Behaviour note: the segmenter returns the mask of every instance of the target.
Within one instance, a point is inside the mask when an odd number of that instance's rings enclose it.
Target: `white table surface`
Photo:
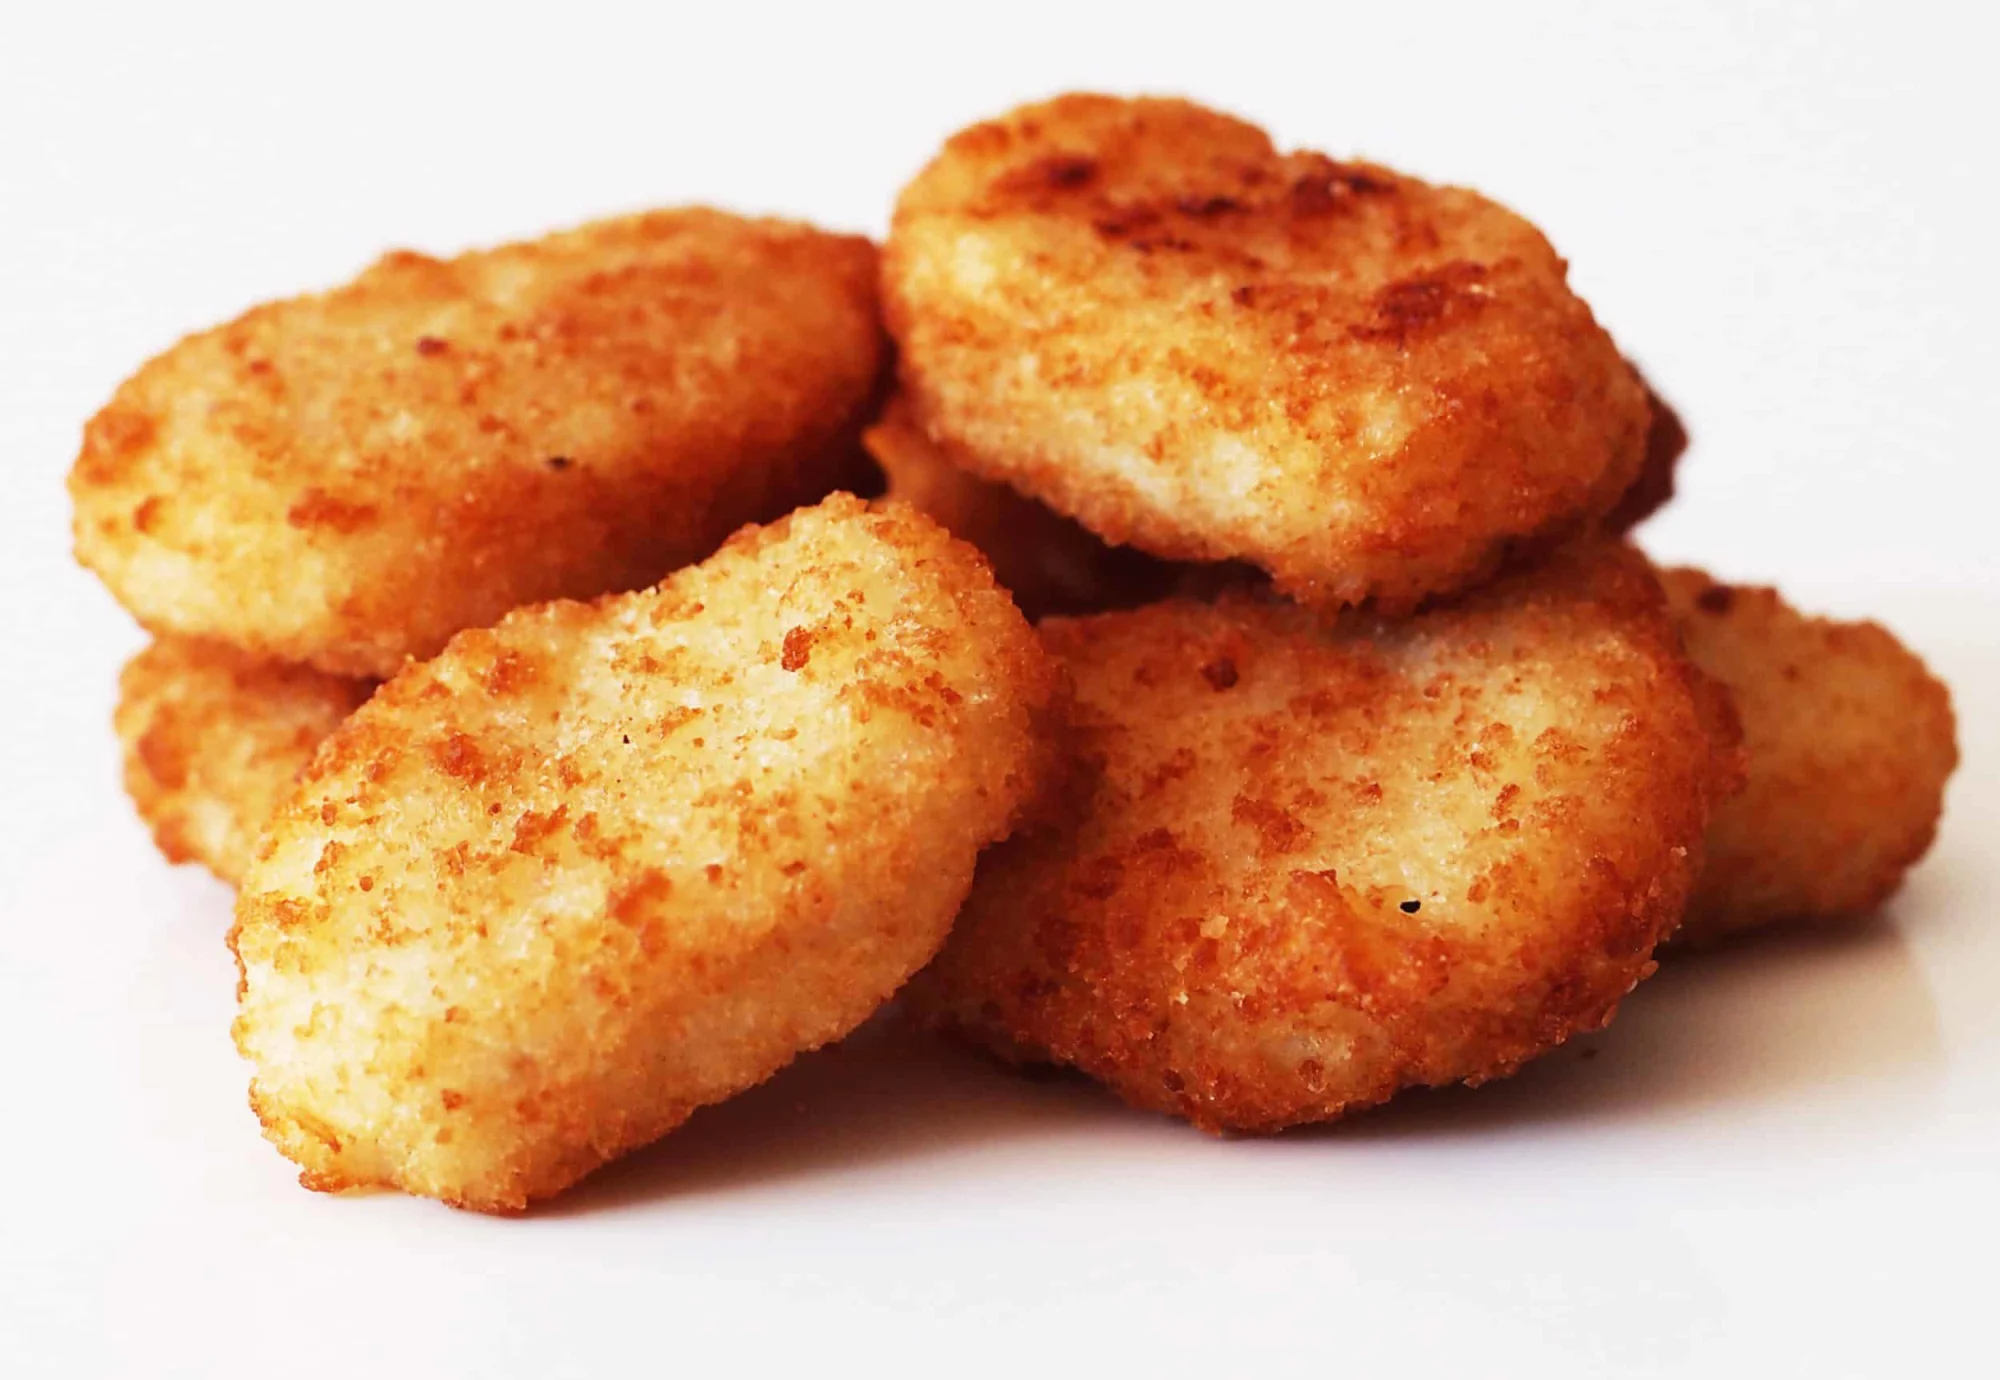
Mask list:
[[[0,27],[0,831],[0,1374],[265,1376],[819,1372],[1607,1375],[1988,1375],[2000,1203],[2000,570],[1993,138],[1992,21],[1916,3],[1845,15],[1712,5],[1540,7],[1502,19],[1477,6],[1041,6],[639,14],[571,2],[505,18],[356,5],[312,17],[285,7],[9,7]],[[1875,923],[1676,961],[1633,997],[1613,1028],[1489,1089],[1420,1094],[1337,1129],[1261,1143],[1215,1141],[1066,1081],[1026,1081],[879,1023],[523,1220],[490,1220],[399,1197],[310,1195],[258,1135],[229,1039],[228,893],[201,873],[162,864],[120,794],[109,717],[116,667],[141,636],[68,557],[63,477],[85,418],[146,354],[262,298],[338,281],[390,243],[448,251],[636,206],[702,199],[879,231],[895,189],[951,128],[1022,99],[1076,86],[1187,92],[1247,113],[1289,140],[1477,185],[1535,217],[1573,262],[1575,282],[1686,416],[1696,439],[1676,505],[1643,532],[1656,555],[1781,584],[1803,606],[1886,620],[1954,685],[1965,758],[1936,851]]]

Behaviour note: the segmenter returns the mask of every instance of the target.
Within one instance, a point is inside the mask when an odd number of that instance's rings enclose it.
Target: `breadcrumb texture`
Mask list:
[[[256,659],[222,644],[165,636],[138,653],[122,670],[114,724],[123,749],[125,786],[161,853],[172,863],[197,862],[231,885],[241,881],[266,823],[291,790],[320,742],[369,697],[374,683]]]
[[[949,447],[928,437],[918,424],[900,393],[891,398],[879,420],[863,434],[866,449],[888,478],[887,496],[910,503],[988,556],[997,578],[1028,616],[1101,611],[1145,602],[1172,592],[1182,568],[1128,548],[1110,547],[1090,531],[1003,483],[982,478],[949,457]]]
[[[1080,789],[1068,827],[1027,832],[989,853],[945,952],[909,989],[908,1008],[924,1023],[965,1033],[1010,1058],[1073,1064],[1139,1107],[1176,1114],[1206,1129],[1264,1132],[1337,1117],[1412,1085],[1486,1081],[1610,1018],[1619,999],[1653,969],[1652,949],[1681,918],[1713,800],[1735,784],[1737,750],[1715,693],[1683,657],[1649,566],[1630,548],[1595,542],[1453,605],[1398,624],[1352,620],[1330,632],[1297,606],[1236,596],[1042,624],[1043,637],[1074,677]]]
[[[1183,101],[1070,94],[960,131],[901,195],[884,255],[884,302],[904,387],[926,432],[950,442],[977,471],[1039,497],[1111,541],[1182,560],[1247,560],[1269,571],[1287,594],[1320,606],[1376,599],[1391,609],[1477,582],[1512,548],[1543,545],[1604,515],[1637,477],[1649,419],[1644,386],[1566,282],[1566,265],[1531,224],[1471,191],[1429,185],[1375,165],[1279,151],[1255,126]]]
[[[448,260],[392,252],[342,289],[262,306],[226,325],[189,337],[143,367],[90,422],[70,479],[77,555],[149,629],[225,640],[257,654],[350,675],[380,676],[525,602],[635,588],[706,554],[740,525],[818,499],[845,476],[887,352],[877,319],[873,246],[799,225],[691,208],[631,216]]]
[[[1701,943],[1774,922],[1839,918],[1865,913],[1884,902],[1935,840],[1947,783],[1959,760],[1950,691],[1881,625],[1809,617],[1788,606],[1774,589],[1724,585],[1698,569],[1674,569],[1662,576],[1691,657],[1731,692],[1742,723],[1747,761],[1747,787],[1720,810],[1708,835],[1707,862],[1677,942]]]
[[[510,1211],[550,1194],[860,1023],[936,951],[970,885],[976,855],[1042,787],[1061,675],[978,555],[912,510],[838,496],[769,527],[742,532],[713,557],[652,591],[524,609],[397,676],[325,744],[246,877],[232,940],[242,971],[236,1042],[256,1067],[250,1099],[269,1136],[318,1190],[382,1184],[479,1210]]]

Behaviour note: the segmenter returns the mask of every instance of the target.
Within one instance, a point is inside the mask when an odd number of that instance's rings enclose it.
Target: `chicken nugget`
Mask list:
[[[1644,387],[1567,282],[1565,264],[1529,222],[1470,191],[1429,185],[1378,166],[1277,150],[1259,128],[1183,101],[1070,95],[962,130],[901,194],[883,259],[885,313],[900,350],[899,375],[921,426],[978,472],[1035,496],[1109,540],[1179,560],[1246,560],[1268,570],[1283,591],[1312,605],[1341,606],[1372,597],[1391,612],[1483,579],[1509,551],[1548,544],[1605,515],[1638,476],[1649,418]]]
[[[976,553],[912,510],[837,496],[767,528],[743,531],[712,558],[645,592],[523,609],[391,680],[330,738],[273,822],[244,882],[231,941],[242,972],[235,1040],[256,1067],[250,1099],[269,1136],[317,1190],[380,1184],[482,1210],[517,1210],[855,1027],[936,951],[970,885],[976,856],[1043,787],[1061,674]]]
[[[1677,941],[1698,944],[1773,922],[1837,918],[1865,913],[1888,899],[1935,838],[1947,781],[1959,761],[1950,692],[1911,651],[1880,625],[1808,617],[1787,606],[1774,589],[1725,585],[1699,570],[1682,568],[1661,576],[1691,658],[1732,693],[1742,725],[1747,762],[1745,790],[1719,810],[1707,836],[1707,859]]]
[[[198,862],[225,882],[237,884],[251,860],[260,833],[323,739],[370,696],[374,683],[256,659],[223,644],[164,636],[133,657],[121,672],[114,724],[124,750],[124,784],[161,853],[171,862]]]
[[[867,240],[690,208],[631,216],[448,260],[393,252],[341,289],[262,306],[226,325],[189,337],[143,367],[90,423],[70,479],[77,555],[150,630],[223,640],[270,659],[309,663],[335,674],[378,677],[525,602],[639,587],[708,552],[739,525],[817,499],[846,474],[886,356],[875,300],[875,252]]]
[[[1041,635],[1075,680],[1076,813],[1059,828],[1029,830],[988,853],[946,949],[909,988],[906,1007],[924,1024],[962,1032],[1009,1058],[1074,1065],[1136,1106],[1178,1115],[1205,1129],[1263,1132],[1335,1118],[1412,1085],[1486,1081],[1610,1018],[1621,997],[1653,969],[1652,949],[1681,917],[1714,799],[1733,785],[1737,759],[1717,693],[1684,658],[1650,568],[1631,548],[1601,540],[1555,554],[1547,565],[1400,624],[1350,619],[1332,630],[1298,606],[1237,596],[1041,624]]]
[[[1002,483],[981,478],[955,462],[917,426],[903,397],[892,397],[879,420],[863,434],[864,445],[888,477],[887,496],[910,503],[983,552],[993,565],[995,576],[1031,619],[1052,613],[1094,612],[1148,601],[1171,592],[1181,568],[1137,551],[1108,545],[1085,528]]]

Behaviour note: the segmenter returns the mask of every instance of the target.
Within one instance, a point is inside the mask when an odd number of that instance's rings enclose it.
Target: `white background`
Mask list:
[[[611,1372],[1169,1373],[1990,1375],[1994,1235],[2000,1224],[2000,871],[2000,555],[1996,555],[1994,33],[1973,7],[1535,6],[1159,6],[812,7],[804,16],[731,5],[618,11],[566,3],[432,18],[415,6],[5,6],[0,22],[0,908],[0,1375],[576,1375]],[[69,559],[61,479],[85,419],[148,353],[263,298],[336,282],[392,243],[446,251],[640,206],[702,199],[880,231],[895,190],[950,129],[1024,99],[1075,86],[1190,93],[1265,121],[1280,138],[1480,186],[1537,219],[1574,264],[1574,281],[1687,417],[1696,440],[1677,505],[1644,532],[1655,553],[1782,585],[1802,605],[1889,621],[1955,685],[1965,757],[1939,847],[1879,924],[1677,962],[1635,996],[1611,1032],[1487,1090],[1419,1095],[1335,1131],[1261,1143],[1219,1143],[1065,1083],[1023,1082],[887,1027],[805,1063],[527,1220],[486,1220],[410,1199],[308,1195],[256,1132],[231,1046],[226,891],[158,860],[120,795],[109,717],[115,669],[140,635]]]

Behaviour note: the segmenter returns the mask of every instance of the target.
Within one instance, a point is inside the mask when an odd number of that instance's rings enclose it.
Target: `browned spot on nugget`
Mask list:
[[[1422,331],[1478,310],[1485,300],[1481,288],[1488,275],[1485,265],[1461,262],[1390,284],[1378,292],[1372,302],[1373,320],[1349,328],[1358,339],[1392,342],[1401,348]]]
[[[286,522],[298,528],[322,527],[338,533],[351,535],[367,528],[377,517],[377,509],[371,504],[347,502],[317,488],[310,488],[286,511]]]
[[[543,841],[562,827],[568,819],[567,805],[558,805],[554,810],[542,812],[531,809],[522,812],[516,822],[513,838],[509,845],[510,851],[521,853],[533,853]]]
[[[476,740],[468,734],[457,730],[447,734],[430,747],[431,758],[441,772],[468,785],[476,785],[484,779],[486,763]]]

